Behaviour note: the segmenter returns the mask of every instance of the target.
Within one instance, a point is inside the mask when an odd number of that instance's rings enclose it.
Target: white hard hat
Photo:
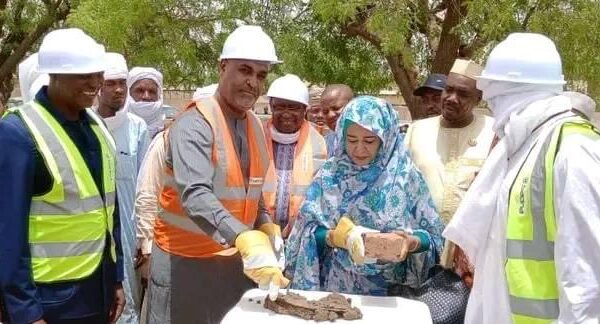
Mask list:
[[[302,81],[298,76],[292,74],[288,74],[273,81],[267,93],[267,97],[272,98],[279,98],[301,103],[308,106],[309,102],[309,93],[308,88]]]
[[[565,84],[562,68],[561,58],[553,42],[547,37],[541,34],[529,33],[514,33],[509,35],[506,39],[493,48],[488,58],[484,69],[479,79],[482,80],[491,80],[521,83],[557,85]]]
[[[97,43],[80,29],[74,28],[56,30],[49,33],[45,36],[39,49],[39,72],[51,74],[86,74],[105,71],[105,47]]]
[[[122,55],[118,53],[108,52],[105,56],[105,61],[106,65],[104,73],[104,80],[111,80],[128,79],[128,69],[127,64],[125,59]]]
[[[227,38],[224,44],[221,56],[220,56],[219,60],[230,59],[239,59],[259,61],[269,62],[271,64],[281,63],[277,57],[273,41],[262,29],[260,26],[247,25],[243,25],[234,30]]]

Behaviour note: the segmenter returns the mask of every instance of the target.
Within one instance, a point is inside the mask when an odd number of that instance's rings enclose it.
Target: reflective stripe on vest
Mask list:
[[[299,138],[295,148],[288,211],[288,222],[282,233],[285,238],[290,232],[305,196],[305,194],[312,181],[314,176],[324,162],[327,158],[327,154],[326,145],[324,139],[318,132],[309,122],[305,121],[302,125],[299,131]],[[263,194],[265,206],[276,221],[276,217],[277,177],[275,167],[273,145],[270,129],[273,120],[268,120],[264,126],[265,136],[271,162],[265,179],[265,183],[263,187]]]
[[[106,240],[106,232],[111,236],[111,259],[117,260],[112,235],[115,195],[115,147],[113,139],[98,117],[91,110],[87,110],[88,115],[93,121],[91,127],[99,142],[102,156],[104,194],[101,195],[88,168],[80,152],[60,124],[46,109],[35,102],[30,102],[14,111],[22,119],[29,130],[51,176],[53,181],[50,191],[40,196],[33,197],[30,208],[29,223],[29,241],[34,282],[56,282],[81,279],[90,275],[100,264]]]
[[[507,260],[505,266],[513,323],[550,323],[559,317],[559,296],[554,257],[554,243],[556,232],[556,224],[554,206],[554,181],[553,177],[554,161],[562,139],[572,133],[599,139],[599,133],[589,122],[579,118],[562,121],[562,125],[555,128],[551,133],[534,145],[526,157],[509,192],[509,203],[506,239],[506,248]]]
[[[248,179],[244,179],[239,158],[237,154],[229,127],[221,110],[213,97],[196,103],[196,107],[211,127],[214,141],[211,161],[214,167],[212,187],[212,192],[226,210],[243,223],[252,227],[256,219],[258,211],[258,203],[260,199],[265,176],[269,163],[265,140],[260,120],[251,112],[247,113],[246,123],[250,163]],[[181,194],[178,190],[173,175],[173,170],[167,167],[164,173],[163,186],[159,200],[159,212],[155,225],[155,242],[160,248],[169,253],[186,257],[209,257],[229,247],[218,231],[207,222],[199,224],[193,221],[184,211],[180,201]]]

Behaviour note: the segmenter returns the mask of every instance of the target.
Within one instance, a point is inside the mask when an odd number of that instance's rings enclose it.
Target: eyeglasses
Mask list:
[[[303,114],[306,112],[306,108],[303,107],[301,108],[297,106],[286,106],[278,105],[276,106],[271,106],[272,111],[275,112],[286,112],[297,114]]]

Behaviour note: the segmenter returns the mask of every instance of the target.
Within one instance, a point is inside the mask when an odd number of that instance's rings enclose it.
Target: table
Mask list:
[[[352,299],[352,305],[360,308],[363,314],[363,319],[354,321],[336,320],[335,323],[375,323],[379,324],[386,323],[399,323],[432,324],[432,319],[428,308],[425,303],[398,297],[379,297],[342,294]],[[269,310],[265,309],[263,304],[266,296],[266,292],[259,289],[253,289],[246,292],[241,299],[232,310],[230,310],[221,323],[224,324],[248,324],[252,323],[269,324],[277,324],[316,323],[313,321],[309,321],[287,315],[277,314]],[[330,293],[326,292],[289,290],[293,292],[301,294],[309,299],[319,299]],[[260,300],[260,304],[256,303]]]

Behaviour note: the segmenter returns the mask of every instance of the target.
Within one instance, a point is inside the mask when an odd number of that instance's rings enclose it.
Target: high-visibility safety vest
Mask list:
[[[571,118],[563,121],[547,136],[536,143],[529,152],[517,175],[509,193],[509,200],[506,239],[506,250],[507,258],[505,266],[513,322],[517,324],[542,323],[551,323],[559,317],[559,294],[554,257],[554,243],[557,230],[556,227],[554,197],[554,161],[562,140],[567,136],[578,135],[596,139],[600,138],[600,132],[587,121],[581,118]]]
[[[111,244],[110,253],[113,261],[116,261],[115,246],[112,234],[115,205],[116,184],[115,175],[116,165],[114,140],[100,118],[90,108],[85,111],[92,120],[91,127],[100,144],[102,163],[102,194],[96,185],[93,177],[77,147],[60,124],[47,109],[33,101],[10,111],[21,118],[31,134],[52,178],[52,186],[49,192],[32,198],[30,207],[28,236],[29,240],[33,278],[35,282],[48,283],[77,280],[90,276],[101,263],[108,233]]]
[[[213,97],[196,102],[196,108],[212,128],[213,136],[212,164],[214,168],[213,181],[212,185],[213,193],[223,206],[227,210],[236,218],[249,227],[253,227],[258,211],[258,203],[260,199],[265,175],[269,165],[267,149],[261,123],[257,116],[249,110],[246,114],[246,122],[250,164],[248,181],[244,179],[239,158],[233,141],[231,132],[222,111]],[[173,177],[173,171],[168,165],[164,173],[163,181],[164,185],[161,191],[159,199],[159,212],[155,222],[154,233],[154,242],[163,250],[171,254],[185,257],[198,258],[210,257],[222,252],[229,247],[217,231],[207,232],[196,224],[183,209],[180,198],[181,194],[178,190]]]
[[[302,125],[299,131],[299,138],[295,148],[292,175],[288,213],[288,222],[282,233],[285,238],[290,232],[305,196],[306,190],[311,183],[315,174],[327,158],[327,151],[324,139],[315,128],[311,126],[309,122],[305,121]],[[272,124],[272,120],[268,120],[264,126],[265,135],[270,159],[271,161],[269,169],[267,173],[263,190],[263,194],[265,206],[274,218],[276,214],[277,178],[274,161],[273,148],[273,143],[270,128]]]

